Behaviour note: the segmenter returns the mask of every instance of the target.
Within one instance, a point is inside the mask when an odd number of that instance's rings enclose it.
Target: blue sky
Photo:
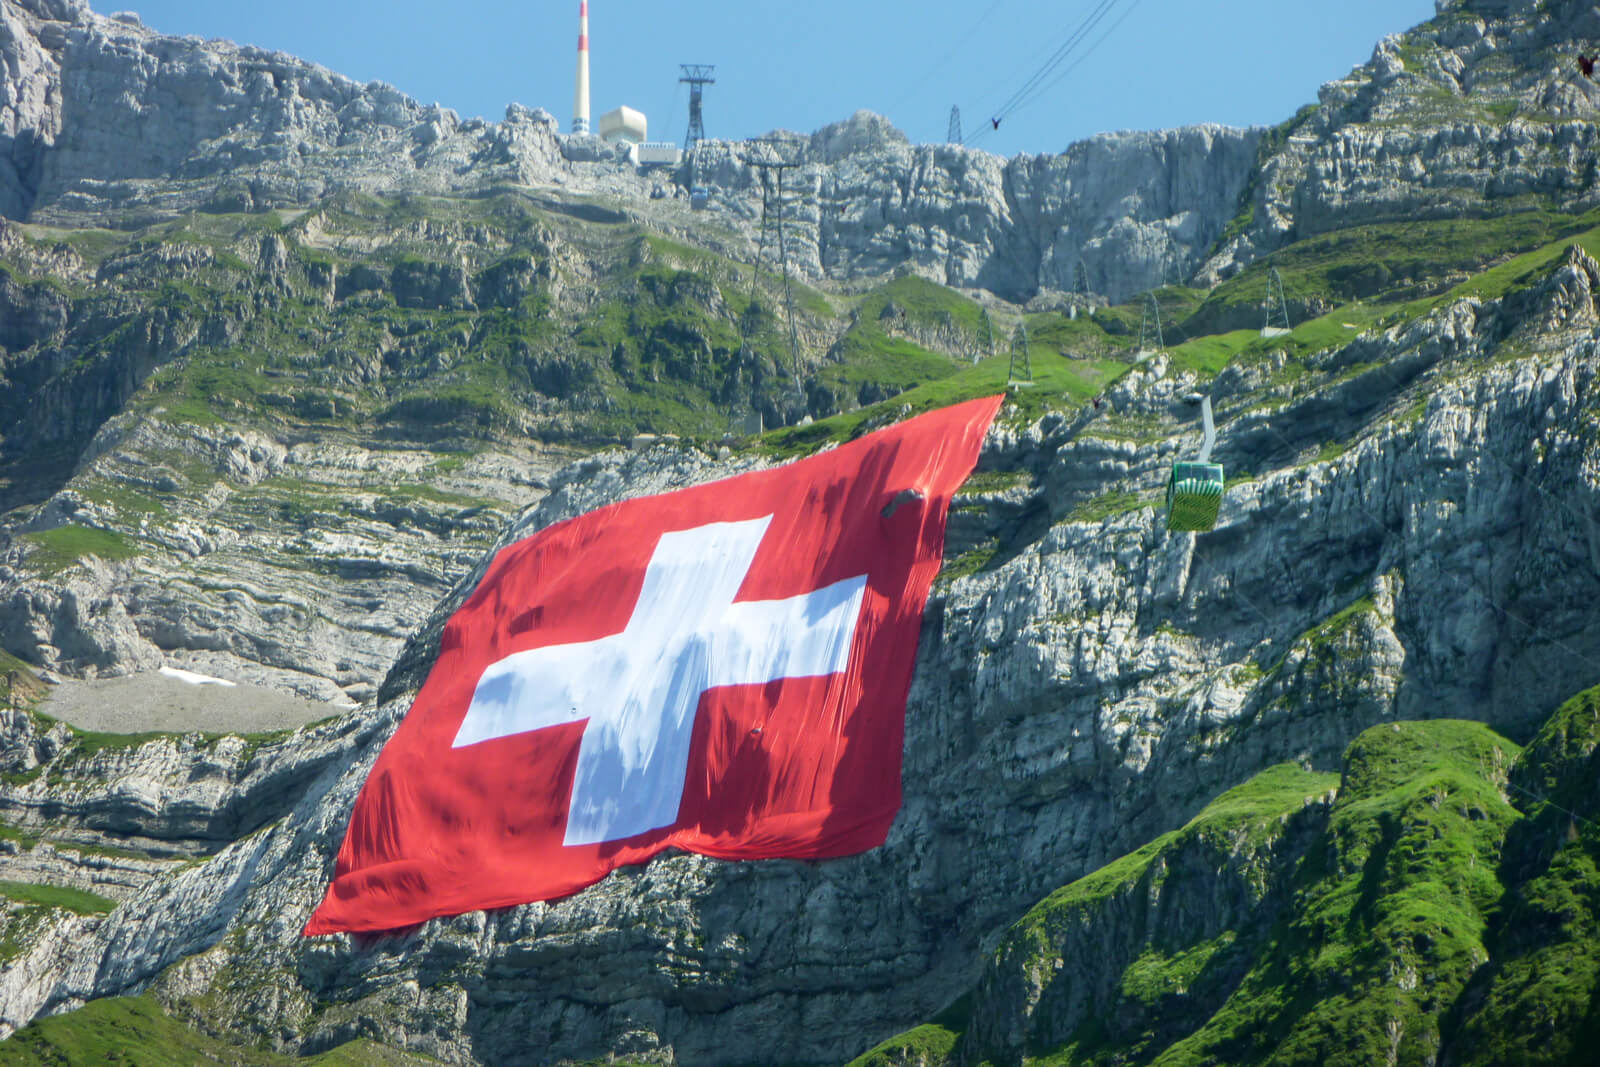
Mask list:
[[[647,112],[652,139],[682,140],[687,124],[687,91],[677,84],[680,62],[715,63],[717,83],[706,90],[705,119],[709,136],[741,139],[781,127],[808,132],[864,107],[886,115],[915,141],[944,141],[952,105],[959,105],[969,139],[1064,45],[1065,61],[975,146],[999,153],[1059,152],[1073,141],[1103,130],[1156,128],[1207,121],[1237,125],[1275,123],[1315,98],[1317,87],[1367,59],[1377,39],[1432,17],[1434,0],[1059,0],[803,0],[681,3],[662,0],[591,0],[593,116],[624,103]],[[416,2],[404,0],[132,0],[146,24],[165,33],[220,37],[294,53],[361,81],[382,79],[421,100],[497,121],[510,101],[551,109],[566,129],[571,116],[578,0]],[[1075,34],[1099,10],[1102,18],[1072,46]],[[97,12],[117,9],[95,0]]]

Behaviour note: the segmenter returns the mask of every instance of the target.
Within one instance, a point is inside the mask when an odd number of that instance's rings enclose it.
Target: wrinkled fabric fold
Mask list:
[[[929,413],[799,462],[667,494],[626,501],[554,525],[501,550],[472,594],[446,624],[438,659],[405,718],[376,762],[357,799],[328,891],[305,928],[306,935],[395,929],[441,916],[562,897],[671,847],[728,859],[842,857],[881,845],[899,808],[905,706],[927,594],[940,563],[949,500],[971,471],[1002,397],[992,397]]]

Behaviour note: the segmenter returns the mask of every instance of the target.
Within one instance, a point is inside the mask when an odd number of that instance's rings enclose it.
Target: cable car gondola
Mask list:
[[[1206,532],[1215,527],[1225,486],[1222,465],[1209,462],[1215,439],[1215,430],[1209,396],[1201,399],[1204,432],[1204,442],[1197,461],[1181,461],[1174,464],[1167,490],[1168,530]]]

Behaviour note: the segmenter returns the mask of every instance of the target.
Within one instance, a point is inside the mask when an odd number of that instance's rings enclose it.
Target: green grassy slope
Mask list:
[[[1435,1062],[1443,1053],[1458,1064],[1586,1064],[1600,1031],[1600,691],[1597,687],[1558,708],[1525,751],[1477,722],[1397,722],[1367,729],[1348,749],[1332,805],[1306,804],[1334,781],[1288,766],[1272,768],[1223,795],[1185,826],[1050,895],[1010,928],[975,991],[968,1022],[931,1024],[884,1042],[854,1062],[859,1065],[972,1063],[1061,1065],[1351,1064]],[[1248,870],[1257,896],[1248,909],[1232,908],[1220,887]],[[1189,896],[1187,924],[1161,920],[1163,895]],[[1102,947],[1097,954],[1073,954],[1087,943]]]
[[[1490,959],[1476,974],[1452,1014],[1448,1046],[1451,1062],[1479,1067],[1495,1064],[1544,1065],[1592,1063],[1600,1043],[1600,757],[1600,688],[1580,694],[1560,708],[1529,745],[1509,777],[1510,797],[1527,816],[1508,833],[1499,870],[1507,889],[1488,932]]]
[[[0,1044],[0,1065],[60,1065],[72,1067],[111,1064],[129,1067],[171,1067],[178,1064],[220,1064],[232,1067],[284,1067],[295,1063],[309,1067],[407,1067],[440,1062],[432,1058],[399,1051],[362,1038],[321,1054],[304,1058],[230,1044],[191,1028],[166,1014],[150,997],[98,999],[71,1013],[38,1019]]]
[[[25,256],[0,263],[9,280],[68,317],[66,333],[15,354],[0,393],[0,418],[17,427],[0,462],[0,482],[58,465],[62,427],[30,436],[30,412],[74,398],[78,435],[127,406],[178,423],[428,441],[444,452],[469,452],[500,436],[530,436],[582,445],[615,442],[641,430],[718,440],[739,411],[761,411],[768,426],[812,416],[820,425],[771,432],[766,447],[794,455],[903,415],[1004,388],[1013,331],[1027,323],[1036,384],[1013,392],[1016,421],[1083,403],[1127,370],[1139,334],[1143,300],[1073,319],[1059,312],[993,314],[995,356],[976,364],[982,311],[964,295],[910,274],[849,297],[796,286],[796,326],[803,348],[798,390],[780,281],[716,253],[680,245],[624,224],[575,228],[509,193],[478,200],[338,197],[289,222],[277,215],[195,215],[134,233],[33,231],[29,246],[74,257],[109,280],[100,287],[29,274]],[[1491,297],[1530,283],[1573,241],[1600,246],[1600,211],[1577,217],[1532,210],[1503,217],[1364,226],[1292,244],[1208,292],[1171,287],[1156,292],[1174,365],[1209,379],[1229,363],[1289,356],[1280,376],[1302,374],[1307,356],[1344,344],[1359,330],[1394,325],[1462,294]],[[113,559],[139,554],[139,545],[69,528],[36,547],[36,564],[52,571],[88,554]],[[1257,332],[1266,271],[1275,265],[1285,277],[1295,328],[1287,338],[1263,339]],[[451,261],[437,233],[478,234],[490,249],[464,265]],[[160,493],[117,505],[160,512]]]
[[[104,409],[81,415],[83,432],[125,405],[203,426],[251,424],[465,439],[515,432],[578,442],[609,442],[642,430],[720,437],[734,408],[767,410],[769,423],[849,408],[953,372],[979,316],[973,301],[917,277],[898,278],[856,297],[829,297],[796,281],[793,285],[806,394],[792,412],[794,368],[780,279],[717,254],[668,241],[632,225],[575,225],[542,212],[514,193],[479,199],[339,196],[288,222],[278,215],[195,215],[128,233],[25,230],[39,254],[73,258],[108,281],[98,287],[30,273],[28,256],[0,260],[0,275],[68,324],[64,336],[44,332],[7,369],[12,404],[69,394],[92,398]],[[25,426],[29,412],[0,399],[3,422]]]
[[[1283,250],[1317,266],[1284,277],[1318,296],[1326,310],[1311,318],[1296,317],[1290,334],[1264,339],[1259,330],[1260,300],[1267,266],[1254,267],[1219,287],[1197,306],[1192,290],[1167,289],[1158,294],[1165,315],[1190,309],[1188,318],[1166,327],[1167,350],[1174,370],[1195,372],[1204,383],[1230,364],[1250,365],[1280,360],[1271,385],[1299,378],[1314,386],[1307,358],[1348,343],[1363,331],[1401,326],[1462,298],[1494,299],[1537,285],[1574,244],[1600,254],[1600,212],[1574,218],[1530,213],[1488,221],[1363,227],[1360,237],[1329,235]],[[802,455],[825,443],[845,440],[899,418],[968,399],[1007,390],[1011,404],[1002,419],[1024,425],[1047,411],[1074,408],[1089,400],[1131,368],[1142,308],[1135,302],[1074,320],[1054,311],[1028,317],[1032,345],[1033,385],[1008,388],[1009,331],[1002,328],[996,355],[914,386],[897,395],[802,426],[770,431],[762,446],[779,456]],[[1375,246],[1405,248],[1419,263],[1407,270],[1440,270],[1445,281],[1419,287],[1411,274],[1362,298],[1335,280],[1340,271],[1372,254]],[[1109,415],[1096,425],[1095,434],[1148,442],[1174,433],[1173,426],[1124,426]],[[1227,328],[1240,308],[1249,310],[1251,328]],[[1555,238],[1513,254],[1502,241],[1514,247],[1556,234]],[[1434,232],[1434,245],[1411,231],[1416,228]],[[1474,274],[1445,264],[1482,267]]]

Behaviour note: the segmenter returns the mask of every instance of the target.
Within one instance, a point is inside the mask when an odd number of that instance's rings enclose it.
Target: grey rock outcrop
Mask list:
[[[906,136],[883,117],[862,109],[846,120],[825,126],[812,135],[807,146],[809,158],[818,162],[832,164],[852,155],[878,152],[897,147],[908,147],[910,143]]]
[[[910,145],[861,115],[806,140],[795,135],[748,151],[801,162],[792,186],[802,195],[787,217],[793,227],[790,255],[810,274],[841,280],[877,276],[904,265],[952,287],[988,289],[1010,300],[1028,300],[1043,290],[1071,291],[1079,285],[1079,264],[1089,290],[1121,300],[1145,288],[1184,277],[1203,260],[1232,216],[1254,166],[1260,132],[1204,125],[1169,131],[1103,134],[1075,144],[1059,155],[1020,156],[1007,160],[956,145]],[[725,213],[758,223],[760,181],[735,145],[707,144],[700,167]]]
[[[26,426],[29,446],[93,435],[75,473],[15,525],[0,568],[0,641],[46,666],[93,675],[169,661],[363,708],[285,738],[167,737],[98,749],[31,715],[0,713],[0,816],[39,843],[0,842],[0,880],[15,874],[104,893],[121,903],[106,916],[65,917],[0,936],[25,946],[0,975],[0,1032],[96,997],[144,992],[241,1038],[308,1054],[362,1035],[457,1062],[553,1062],[614,1056],[684,1063],[840,1062],[969,990],[999,932],[1044,893],[1181,824],[1225,788],[1280,760],[1327,770],[1363,728],[1397,718],[1476,717],[1514,734],[1586,683],[1600,660],[1597,400],[1600,264],[1576,249],[1538,281],[1499,299],[1464,297],[1417,318],[1405,312],[1315,353],[1251,352],[1211,382],[1231,484],[1219,529],[1200,538],[1166,532],[1158,506],[1171,460],[1191,453],[1199,432],[1184,399],[1200,382],[1161,355],[1133,369],[1096,404],[1027,421],[1008,409],[985,445],[980,478],[952,512],[944,578],[929,604],[906,721],[905,804],[885,847],[840,861],[735,863],[670,854],[564,900],[434,921],[387,937],[302,939],[365,774],[433,664],[443,621],[483,574],[486,548],[615,499],[703,482],[759,464],[664,444],[587,459],[544,481],[559,454],[529,447],[446,459],[418,442],[162,419],[160,411],[117,412],[157,360],[198,342],[235,345],[243,315],[130,317],[117,370],[82,404],[70,383],[26,397],[47,415]],[[872,115],[774,143],[797,161],[796,259],[811,276],[860,279],[906,264],[939,280],[1022,297],[1073,286],[1079,261],[1102,293],[1122,296],[1203,258],[1244,203],[1253,209],[1200,274],[1219,277],[1294,237],[1345,222],[1589,202],[1590,88],[1547,74],[1498,82],[1493,55],[1542,56],[1595,22],[1581,3],[1450,2],[1420,34],[1388,42],[1279,141],[1276,134],[1209,128],[1098,137],[1058,155],[999,160],[959,147],[911,146]],[[609,225],[647,204],[657,185],[586,142],[560,136],[549,114],[511,107],[503,124],[476,123],[268,52],[161,36],[70,0],[0,0],[0,213],[83,225],[108,213],[307,204],[335,189],[450,191],[503,182],[535,186],[551,210]],[[596,270],[570,247],[519,248],[472,224],[419,219],[405,236],[482,248],[481,262],[328,265],[276,232],[224,252],[189,243],[134,248],[98,264],[0,228],[0,254],[93,291],[97,315],[115,316],[117,278],[185,276],[234,255],[260,274],[254,314],[293,288],[323,302],[438,310],[519,306],[531,293],[580,303]],[[461,347],[385,327],[349,350],[310,351],[266,404],[338,416],[338,390],[297,390],[313,361],[355,381],[430,361],[446,367]],[[0,340],[13,373],[70,361],[68,305],[54,287],[0,269]],[[20,542],[70,529],[139,540],[142,551],[44,580]],[[708,143],[702,163],[723,222],[747,232],[759,220],[760,182],[738,146]],[[1250,909],[1253,870],[1209,852],[1192,857],[1236,913]],[[313,211],[298,231],[308,247],[375,248],[392,236],[330,231]],[[1482,114],[1429,126],[1424,106],[1447,80]],[[661,196],[649,217],[666,232],[695,232],[688,206]],[[717,285],[689,280],[665,295],[726,315]],[[444,487],[431,495],[389,491],[426,470]],[[108,155],[130,129],[147,142],[121,162]],[[119,841],[154,859],[114,856]]]
[[[1078,286],[1080,262],[1089,288],[1116,301],[1179,277],[1215,281],[1291,240],[1358,223],[1503,212],[1535,204],[1580,211],[1596,202],[1593,162],[1600,87],[1570,70],[1570,54],[1600,31],[1600,16],[1584,0],[1560,0],[1537,11],[1523,4],[1445,3],[1432,23],[1379,43],[1370,62],[1323,88],[1318,104],[1276,131],[1263,151],[1263,130],[1194,129],[1098,135],[1054,155],[1004,160],[957,146],[913,146],[882,119],[864,112],[809,136],[776,132],[767,145],[705,142],[695,164],[695,180],[710,187],[721,219],[754,240],[760,219],[761,183],[748,158],[773,151],[801,164],[790,215],[797,266],[815,276],[852,280],[906,264],[947,284],[985,288],[1014,301]],[[611,199],[689,233],[700,226],[685,204],[657,197],[657,178],[637,172],[608,145],[560,135],[550,114],[512,105],[501,123],[465,120],[376,82],[363,86],[288,56],[216,41],[164,37],[136,23],[100,17],[81,4],[3,0],[5,92],[0,98],[0,215],[62,221],[131,211],[160,216],[198,207],[244,210],[307,204],[340,189],[437,192],[513,184]]]
[[[601,196],[661,216],[655,176],[637,173],[613,147],[593,138],[562,136],[550,114],[511,104],[503,122],[464,121],[448,110],[421,105],[381,82],[362,85],[290,56],[224,42],[162,36],[136,22],[96,16],[85,4],[0,0],[5,91],[0,97],[0,216],[77,224],[94,217],[165,216],[188,210],[255,210],[306,205],[339,190],[446,192],[509,184]],[[1042,289],[1072,289],[1082,260],[1091,286],[1118,300],[1197,265],[1230,219],[1253,166],[1259,132],[1206,127],[1149,134],[1109,134],[1072,146],[1064,156],[1001,158],[953,146],[913,146],[882,117],[862,112],[811,135],[773,134],[774,146],[707,142],[696,164],[696,180],[712,185],[721,218],[756,238],[761,204],[760,176],[745,160],[774,149],[804,163],[794,187],[805,196],[791,211],[797,266],[811,275],[853,280],[906,263],[949,285],[986,287],[1010,299],[1026,300]],[[690,231],[699,225],[683,203],[667,214],[671,227]]]
[[[1274,132],[1279,144],[1268,154],[1244,201],[1246,226],[1219,248],[1197,277],[1209,283],[1291,241],[1363,223],[1503,214],[1539,205],[1578,213],[1600,202],[1595,169],[1600,85],[1579,73],[1575,58],[1600,31],[1600,10],[1584,0],[1558,0],[1545,4],[1480,0],[1438,0],[1438,17],[1410,32],[1380,40],[1369,62],[1320,89],[1319,102]]]
[[[0,214],[15,218],[98,210],[113,205],[164,213],[206,206],[237,210],[308,202],[338,188],[437,191],[453,187],[451,174],[479,166],[482,179],[546,178],[562,159],[559,139],[548,113],[512,106],[504,123],[463,122],[449,109],[423,106],[381,82],[362,85],[290,56],[222,41],[162,36],[132,19],[102,18],[82,3],[47,0],[6,0],[0,7],[0,67],[7,71],[0,101]]]
[[[169,425],[148,416],[129,415],[111,421],[94,439],[79,479],[121,487],[99,504],[68,488],[46,501],[17,532],[23,536],[66,528],[103,531],[141,547],[137,557],[116,563],[94,559],[50,582],[22,563],[14,546],[0,575],[0,644],[39,666],[86,677],[122,675],[170,664],[348,706],[370,697],[406,635],[489,541],[513,508],[489,496],[397,496],[390,487],[395,477],[417,478],[439,461],[423,448],[376,450],[355,442],[280,442],[257,432]],[[487,452],[473,459],[456,484],[526,502],[540,493],[529,485],[568,453],[558,448],[551,456]],[[167,502],[155,507],[152,490]]]
[[[990,938],[1044,893],[1184,821],[1224,788],[1285,759],[1328,770],[1363,728],[1396,718],[1475,717],[1513,732],[1545,714],[1600,657],[1595,510],[1600,462],[1582,421],[1596,394],[1596,263],[1576,253],[1537,286],[1497,301],[1468,299],[1325,351],[1312,361],[1313,380],[1282,378],[1271,360],[1230,371],[1213,388],[1224,426],[1217,458],[1255,476],[1231,488],[1221,525],[1204,538],[1166,533],[1158,512],[1142,503],[1094,520],[1076,517],[1114,493],[1152,501],[1186,435],[1180,400],[1194,380],[1153,359],[1110,394],[1108,408],[996,424],[979,467],[1011,485],[960,496],[947,549],[951,571],[929,605],[906,719],[905,805],[884,848],[828,863],[729,863],[669,855],[561,901],[441,920],[386,938],[301,940],[297,931],[323,890],[351,804],[369,765],[430,665],[443,619],[476,579],[468,576],[407,645],[375,707],[255,757],[253,776],[344,745],[281,823],[225,848],[202,866],[157,878],[67,948],[52,941],[27,953],[0,992],[0,1013],[9,1025],[95,997],[148,989],[176,1004],[207,995],[234,1027],[311,1052],[363,1033],[455,1062],[551,1062],[612,1054],[696,1062],[838,1062],[941,1007],[975,980]],[[583,461],[501,536],[505,539],[604,501],[733,472],[699,453],[662,447]],[[1154,420],[1170,429],[1156,445],[1130,444],[1123,434]]]
[[[529,298],[560,299],[561,280],[591,269],[547,228],[516,218],[500,226],[419,217],[377,229],[330,206],[281,227],[231,215],[226,239],[164,239],[151,229],[82,255],[30,224],[0,224],[0,313],[0,373],[0,647],[52,672],[102,679],[172,665],[342,705],[369,698],[410,630],[494,538],[507,518],[540,494],[544,478],[575,455],[572,444],[531,440],[521,420],[561,406],[534,392],[513,421],[464,424],[420,382],[475,359],[471,315],[519,310]],[[530,389],[577,391],[586,367],[528,346],[519,332],[517,348],[487,353],[527,369]],[[217,376],[195,391],[162,387],[220,352]],[[368,317],[374,301],[398,312],[388,323]],[[388,414],[408,392],[420,415]],[[455,315],[451,330],[434,330],[436,313]],[[258,374],[260,352],[279,363]]]

